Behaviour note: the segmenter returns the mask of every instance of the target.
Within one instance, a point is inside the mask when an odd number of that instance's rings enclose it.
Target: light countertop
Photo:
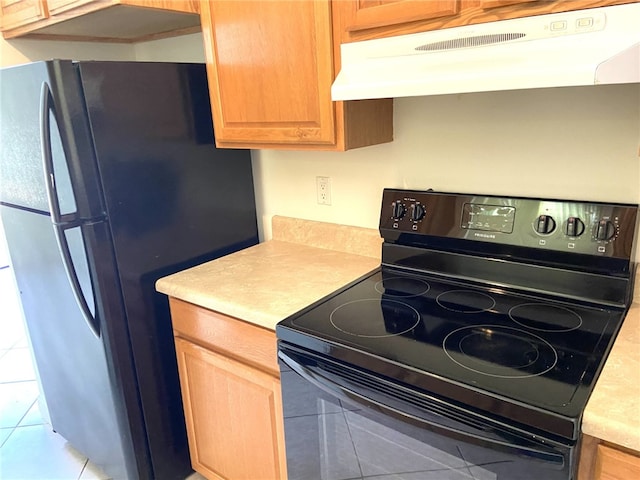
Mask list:
[[[156,284],[157,290],[168,295],[272,330],[278,322],[372,270],[380,265],[381,243],[379,233],[375,230],[279,217],[273,219],[273,240],[268,241],[178,273],[159,279]]]
[[[625,319],[617,338],[586,407],[582,423],[582,432],[591,436],[635,451],[640,453],[640,299],[636,294],[635,301]]]
[[[156,287],[158,291],[188,302],[271,329],[280,321],[379,266],[381,238],[376,230],[280,217],[274,217],[272,240],[158,280]],[[608,442],[640,452],[640,286],[637,280],[635,299],[584,412],[582,427],[584,433]]]

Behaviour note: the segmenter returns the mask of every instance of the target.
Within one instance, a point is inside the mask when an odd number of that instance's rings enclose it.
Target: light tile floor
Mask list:
[[[11,268],[0,264],[0,480],[110,480],[108,476],[77,451],[62,437],[54,432],[40,409],[42,401],[40,395],[29,344],[15,287],[13,275]],[[194,473],[185,480],[206,480],[200,474]]]
[[[17,297],[11,267],[0,266],[0,478],[4,480],[42,480],[109,479],[104,473],[75,450],[60,436],[54,433],[40,410],[39,393],[36,375]]]

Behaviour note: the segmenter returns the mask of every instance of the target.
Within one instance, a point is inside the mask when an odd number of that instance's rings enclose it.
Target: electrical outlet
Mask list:
[[[321,205],[331,205],[331,191],[330,178],[328,177],[316,176],[317,196],[317,203]]]

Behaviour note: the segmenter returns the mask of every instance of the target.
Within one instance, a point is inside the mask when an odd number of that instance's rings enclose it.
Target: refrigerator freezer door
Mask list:
[[[127,319],[149,445],[157,480],[172,480],[188,473],[190,468],[171,321],[166,296],[155,291],[155,283],[158,278],[257,243],[257,234],[250,152],[245,150],[220,150],[215,148],[205,66],[200,64],[80,62],[79,66],[101,179]]]
[[[0,146],[0,202],[45,213],[49,211],[48,200],[45,187],[45,178],[43,174],[40,144],[40,91],[43,83],[49,81],[49,74],[46,63],[38,63],[29,65],[0,69]],[[52,137],[52,146],[54,155],[63,155],[61,142],[56,129]],[[61,202],[66,206],[74,198],[67,196],[61,197]]]

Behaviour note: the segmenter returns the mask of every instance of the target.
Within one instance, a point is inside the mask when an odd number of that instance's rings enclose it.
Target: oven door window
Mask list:
[[[288,476],[289,480],[345,480],[350,479],[393,480],[571,480],[570,449],[552,448],[545,442],[529,441],[520,435],[511,437],[503,432],[497,433],[479,417],[473,421],[449,418],[417,412],[414,406],[379,396],[362,395],[364,390],[335,388],[335,371],[318,373],[323,363],[289,351],[284,354],[281,350],[281,378],[284,413]]]

